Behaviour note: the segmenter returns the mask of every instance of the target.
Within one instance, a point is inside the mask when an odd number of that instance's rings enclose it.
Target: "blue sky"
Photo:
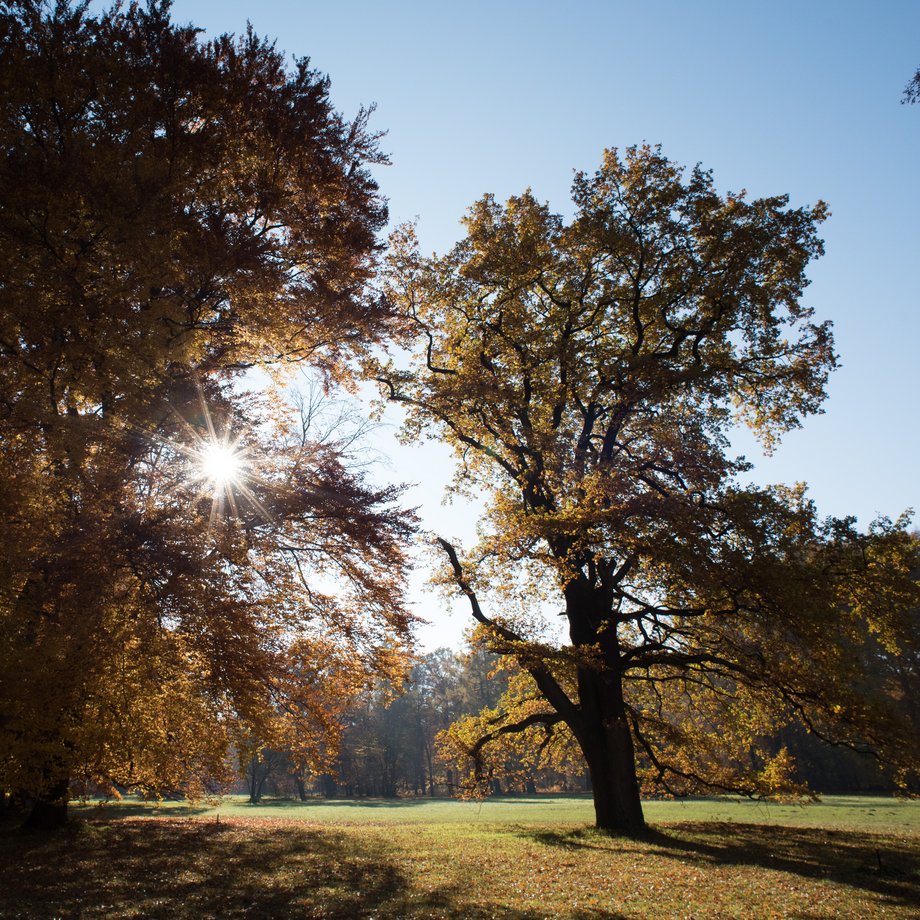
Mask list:
[[[746,188],[752,196],[789,193],[794,206],[827,200],[833,214],[823,230],[828,254],[813,266],[806,299],[821,319],[833,319],[842,366],[832,378],[824,415],[809,419],[768,460],[743,436],[738,448],[756,463],[757,482],[807,481],[822,514],[856,514],[864,526],[878,514],[895,516],[909,506],[920,508],[920,411],[917,396],[920,308],[917,279],[920,257],[920,106],[900,105],[902,90],[920,63],[920,2],[801,2],[534,2],[338,2],[177,0],[173,18],[193,22],[211,33],[243,30],[249,18],[257,31],[331,76],[334,104],[348,116],[362,104],[377,103],[373,126],[388,133],[382,144],[394,162],[377,173],[395,223],[417,218],[423,249],[442,251],[460,236],[459,217],[485,191],[503,198],[529,187],[565,214],[573,169],[596,169],[603,148],[652,141],[678,162],[710,167],[721,190]],[[440,498],[450,471],[450,457],[442,448],[398,448],[387,430],[376,441],[391,458],[387,475],[418,484],[407,500],[420,506],[427,526],[447,535],[470,537],[475,509],[461,503],[444,508]],[[450,617],[421,587],[421,576],[415,588],[420,613],[436,622],[420,634],[427,645],[456,642],[467,620],[461,607]]]

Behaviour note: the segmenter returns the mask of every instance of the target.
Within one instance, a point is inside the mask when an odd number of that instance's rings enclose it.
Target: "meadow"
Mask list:
[[[645,803],[650,831],[640,840],[606,836],[590,828],[590,799],[541,797],[498,798],[479,803],[442,800],[273,802],[251,807],[238,797],[215,803],[87,803],[75,806],[72,825],[51,837],[31,836],[6,827],[0,838],[0,918],[158,918],[438,918],[796,918],[917,918],[920,914],[920,803],[881,798],[833,797],[806,807],[717,799]]]

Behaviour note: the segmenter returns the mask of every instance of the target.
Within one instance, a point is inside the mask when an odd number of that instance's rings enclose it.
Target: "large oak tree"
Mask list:
[[[908,575],[917,560],[917,545],[902,524],[879,523],[869,534],[858,534],[851,521],[819,521],[802,488],[756,488],[740,483],[748,464],[731,454],[729,436],[738,421],[751,427],[768,445],[820,407],[835,359],[829,322],[817,323],[802,301],[808,262],[823,251],[817,232],[827,207],[792,208],[785,196],[757,199],[718,192],[708,171],[680,169],[653,147],[606,152],[597,174],[575,176],[573,218],[568,222],[526,193],[501,205],[488,195],[473,206],[465,220],[466,236],[445,256],[422,257],[409,227],[394,235],[389,284],[413,358],[373,367],[385,397],[405,407],[407,437],[427,434],[447,440],[458,452],[458,483],[488,498],[479,544],[464,554],[442,538],[448,581],[464,593],[491,649],[514,657],[530,676],[530,691],[517,685],[501,713],[468,725],[452,738],[481,761],[489,746],[518,732],[563,734],[577,743],[591,772],[598,827],[631,831],[643,826],[640,783],[668,791],[733,790],[754,794],[792,792],[789,757],[761,743],[781,720],[796,718],[846,744],[870,743],[907,766],[918,739],[896,713],[897,688],[873,678],[872,660],[897,657],[910,637],[919,593]],[[541,623],[560,603],[569,634],[563,643]]]
[[[401,602],[402,542],[412,522],[395,508],[395,491],[375,489],[344,465],[342,443],[317,436],[271,399],[241,396],[240,373],[255,366],[277,375],[306,360],[332,383],[387,331],[388,313],[368,291],[387,210],[368,168],[383,159],[363,111],[349,124],[330,105],[328,80],[300,60],[291,70],[280,52],[253,33],[201,42],[196,29],[171,22],[168,1],[91,12],[84,3],[13,0],[0,11],[0,769],[3,792],[32,796],[36,822],[64,817],[70,777],[79,775],[157,792],[222,775],[229,748],[283,740],[308,757],[325,758],[337,706],[377,671],[394,676],[409,624]],[[241,468],[225,481],[206,465],[210,452],[226,441]]]

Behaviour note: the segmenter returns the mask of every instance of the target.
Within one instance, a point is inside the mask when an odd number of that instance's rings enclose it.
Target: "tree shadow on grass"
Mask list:
[[[0,837],[0,917],[67,920],[88,918],[163,920],[235,920],[239,918],[301,918],[492,917],[504,920],[535,920],[544,914],[481,902],[459,885],[421,886],[411,880],[387,842],[329,829],[311,830],[274,821],[219,822],[159,817],[80,822],[52,835],[38,836],[6,831]],[[583,917],[615,919],[613,914],[598,912]]]
[[[473,799],[467,800],[449,796],[394,798],[371,797],[363,798],[310,798],[305,801],[287,798],[265,798],[251,807],[286,809],[295,811],[299,808],[341,809],[346,810],[368,808],[397,809],[407,809],[430,808],[434,805],[478,806],[495,804],[516,806],[531,805],[545,806],[556,801],[556,797],[519,795],[521,796],[490,796],[483,799]],[[233,803],[234,808],[247,808],[248,802]],[[578,801],[579,797],[570,795],[569,800]]]
[[[847,830],[784,827],[718,822],[665,825],[649,829],[637,838],[616,838],[592,829],[570,831],[518,828],[517,833],[544,845],[568,850],[587,849],[617,851],[620,847],[636,846],[658,857],[717,867],[744,866],[783,872],[809,879],[828,881],[873,893],[896,904],[917,907],[920,916],[920,841],[915,837],[902,837]]]
[[[115,800],[76,802],[70,804],[69,813],[78,819],[105,820],[110,817],[124,818],[135,817],[168,816],[177,818],[200,816],[214,813],[215,806],[207,802],[191,802],[187,801],[159,803],[155,801]]]
[[[452,801],[447,799],[425,798],[402,799],[398,798],[356,798],[352,799],[320,798],[303,801],[291,799],[284,799],[264,798],[252,807],[257,808],[273,808],[295,811],[300,808],[323,809],[373,808],[406,809],[421,806],[430,806],[431,803],[438,802],[442,803]],[[245,809],[250,803],[234,803],[235,808]]]

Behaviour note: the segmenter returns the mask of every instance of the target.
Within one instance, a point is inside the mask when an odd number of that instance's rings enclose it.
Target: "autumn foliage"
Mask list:
[[[643,826],[639,789],[669,792],[733,791],[756,795],[797,794],[788,753],[763,743],[790,719],[847,745],[868,745],[905,769],[917,763],[918,733],[897,702],[905,692],[879,663],[902,660],[917,644],[918,544],[901,522],[880,521],[864,534],[849,520],[821,520],[801,486],[758,488],[743,482],[750,465],[729,450],[732,425],[747,424],[767,447],[820,407],[836,359],[830,326],[803,303],[808,262],[823,252],[818,230],[827,206],[792,208],[785,196],[750,200],[744,193],[721,194],[708,171],[680,169],[653,146],[608,151],[595,175],[577,174],[573,187],[574,215],[568,222],[526,192],[502,205],[487,195],[467,212],[465,238],[443,256],[422,257],[410,226],[394,234],[388,291],[399,312],[411,363],[377,363],[373,370],[384,397],[406,409],[405,436],[442,438],[457,450],[457,484],[487,498],[479,543],[464,553],[442,538],[445,583],[467,596],[483,640],[529,674],[494,712],[455,728],[448,741],[472,756],[474,782],[481,779],[488,750],[526,732],[538,750],[575,741],[591,772],[599,827],[632,830]],[[560,606],[567,637],[552,628]]]
[[[349,124],[329,105],[328,80],[301,61],[290,71],[281,53],[253,33],[202,42],[194,28],[173,24],[165,1],[91,13],[84,4],[4,3],[0,23],[0,348],[0,782],[4,792],[36,800],[50,820],[59,819],[72,776],[100,779],[153,793],[197,789],[226,775],[235,751],[286,739],[305,762],[328,760],[339,707],[376,672],[398,680],[409,619],[401,603],[402,544],[413,522],[396,508],[397,490],[375,488],[348,467],[344,441],[320,435],[278,395],[245,396],[241,372],[257,367],[281,382],[286,368],[307,361],[331,384],[349,374],[349,363],[387,333],[388,312],[367,292],[386,211],[368,167],[383,160],[363,111]],[[220,482],[203,469],[203,453],[220,441],[237,455],[239,474]]]

